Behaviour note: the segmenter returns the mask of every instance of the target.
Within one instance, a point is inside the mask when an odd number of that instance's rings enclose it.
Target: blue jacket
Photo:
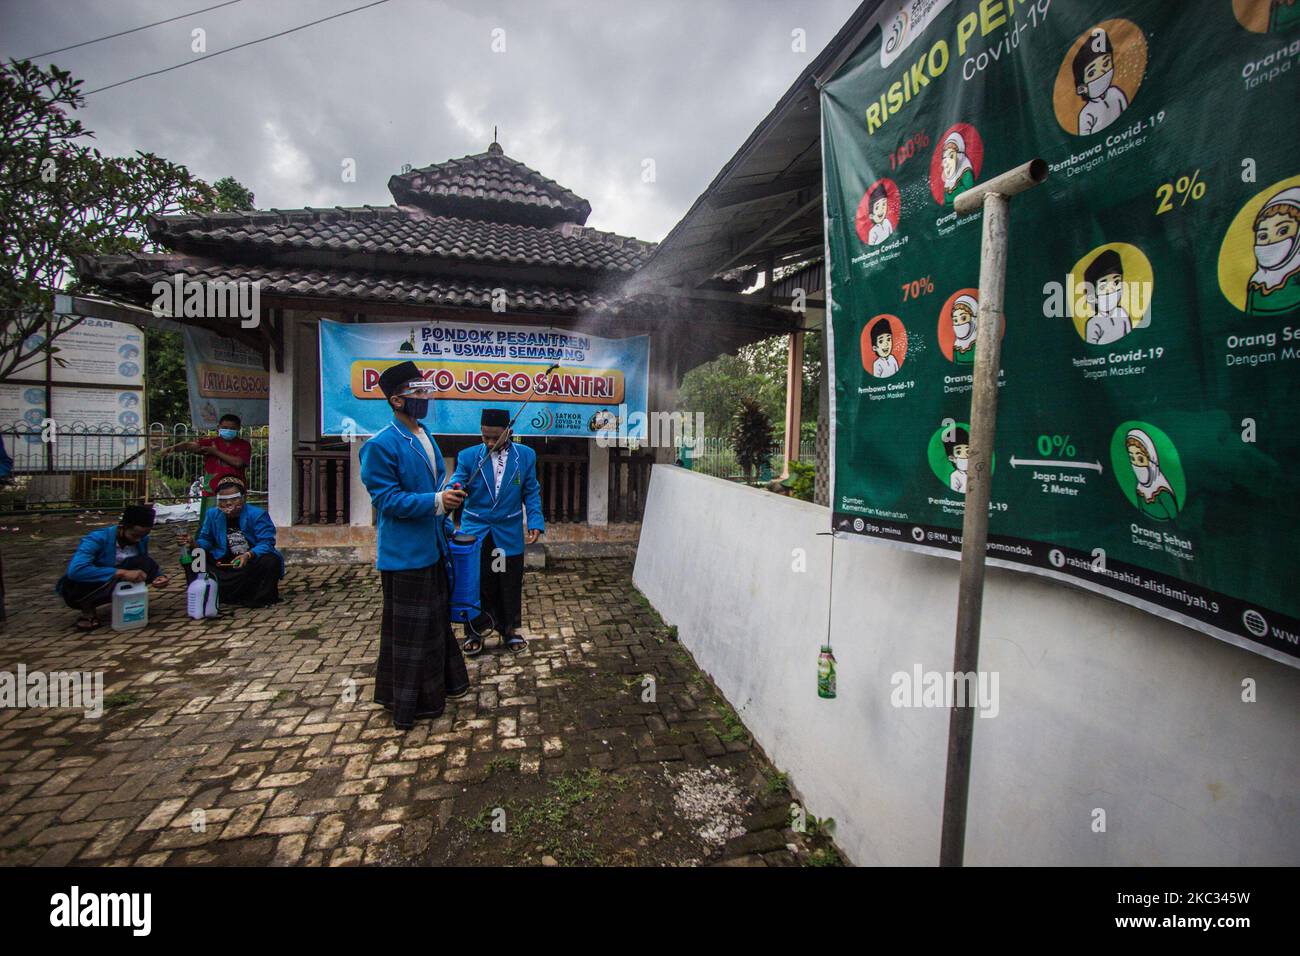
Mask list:
[[[276,538],[276,527],[266,511],[247,503],[240,509],[239,526],[249,545],[251,554],[259,557],[266,554],[272,554],[279,560],[280,577],[284,577],[285,569],[283,555],[275,548]],[[197,546],[203,548],[213,561],[225,560],[228,555],[227,521],[224,513],[214,506],[206,514],[196,541]]]
[[[85,583],[103,584],[113,578],[117,567],[116,554],[117,536],[119,525],[115,524],[92,531],[83,536],[67,567],[66,578]],[[148,556],[148,534],[137,543],[138,554]],[[61,579],[55,590],[63,584]]]
[[[510,557],[524,552],[523,511],[527,508],[527,523],[529,530],[545,531],[541,500],[541,490],[537,475],[537,453],[530,447],[511,441],[500,492],[496,492],[494,470],[490,459],[478,467],[488,453],[487,445],[482,443],[462,450],[458,456],[456,469],[448,483],[459,483],[468,492],[463,508],[460,532],[481,536],[490,530],[496,547]]]
[[[447,516],[437,514],[436,493],[441,490],[446,471],[438,444],[429,434],[436,462],[431,462],[421,443],[404,425],[395,419],[360,448],[361,476],[378,515],[377,566],[379,570],[408,570],[429,567],[448,555],[447,537],[452,524]]]

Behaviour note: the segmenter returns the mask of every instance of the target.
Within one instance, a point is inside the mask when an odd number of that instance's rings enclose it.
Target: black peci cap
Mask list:
[[[155,520],[155,513],[153,507],[149,505],[129,505],[124,510],[121,523],[124,525],[148,528],[152,528]]]
[[[421,374],[414,362],[408,360],[388,368],[381,373],[379,380],[379,386],[386,398],[390,398],[399,392],[410,380],[422,378]]]

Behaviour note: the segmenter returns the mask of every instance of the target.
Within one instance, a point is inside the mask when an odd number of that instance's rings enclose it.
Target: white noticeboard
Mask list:
[[[48,364],[45,353],[37,354],[12,372],[9,380],[0,384],[0,428],[16,471],[100,471],[117,467],[141,449],[146,428],[144,401],[145,338],[143,330],[130,324],[85,317],[79,324],[55,336],[53,358]],[[36,332],[23,342],[24,351],[42,345],[48,332]],[[143,456],[124,467],[136,471],[144,466]]]

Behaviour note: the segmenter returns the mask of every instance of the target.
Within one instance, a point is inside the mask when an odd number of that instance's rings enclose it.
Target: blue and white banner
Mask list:
[[[609,339],[570,331],[492,323],[437,322],[433,323],[385,322],[354,324],[320,320],[319,328],[322,435],[374,435],[391,420],[391,412],[377,383],[384,369],[410,359],[433,385],[432,402],[426,425],[435,435],[479,434],[482,408],[503,407],[513,416],[534,389],[536,394],[515,425],[516,435],[595,437],[598,431],[617,428],[624,419],[627,438],[644,438],[648,397],[649,336]]]

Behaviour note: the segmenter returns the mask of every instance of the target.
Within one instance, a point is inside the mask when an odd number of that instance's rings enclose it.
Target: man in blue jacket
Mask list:
[[[76,623],[78,630],[89,631],[99,628],[101,609],[111,603],[114,586],[121,581],[136,583],[145,582],[157,587],[166,587],[168,578],[148,552],[148,535],[154,523],[154,509],[148,505],[126,506],[120,523],[90,532],[83,537],[69,563],[65,574],[58,582],[55,588],[69,606],[83,613]]]
[[[517,653],[527,649],[527,641],[516,632],[522,623],[521,606],[525,540],[524,528],[526,511],[528,545],[535,543],[544,529],[535,450],[512,441],[507,410],[487,408],[481,415],[482,444],[466,448],[458,455],[457,467],[451,479],[452,486],[459,484],[467,495],[460,527],[461,533],[473,534],[480,539],[480,589],[483,612],[491,615],[505,648]],[[472,633],[463,644],[464,653],[471,657],[483,651],[482,639]],[[470,631],[483,631],[487,618],[481,618]]]
[[[444,712],[446,698],[464,697],[470,687],[467,666],[451,631],[449,578],[447,572],[449,513],[461,505],[464,493],[451,489],[441,490],[446,470],[438,446],[420,422],[429,411],[428,385],[413,362],[407,361],[384,370],[378,384],[393,412],[393,420],[360,449],[361,476],[378,515],[377,566],[381,574],[383,598],[379,659],[376,671],[375,701],[392,710],[395,728],[410,729],[417,718],[437,718]]]
[[[278,583],[284,574],[284,558],[276,548],[276,528],[267,511],[246,503],[244,482],[234,476],[227,476],[218,480],[215,498],[216,506],[207,512],[195,543],[206,552],[210,570],[218,582],[218,593],[221,604],[253,608],[264,607],[279,601]],[[187,568],[187,579],[192,579],[193,571]]]

